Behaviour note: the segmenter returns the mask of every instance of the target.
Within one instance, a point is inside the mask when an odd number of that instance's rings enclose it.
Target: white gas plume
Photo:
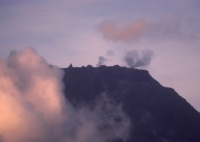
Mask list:
[[[89,110],[87,107],[79,109],[78,110],[73,107],[64,96],[63,91],[64,86],[62,82],[63,75],[63,71],[57,67],[49,65],[33,48],[25,48],[22,52],[12,51],[7,59],[0,59],[0,142],[56,142],[105,142],[109,140],[115,140],[120,139],[124,141],[127,139],[130,127],[130,121],[123,112],[120,105],[115,105],[109,108],[111,113],[109,113],[101,108],[102,104],[99,100],[93,110]],[[115,121],[114,117],[119,117],[121,121]],[[109,101],[107,101],[107,106],[109,105]],[[104,128],[104,126],[109,126],[108,128]]]

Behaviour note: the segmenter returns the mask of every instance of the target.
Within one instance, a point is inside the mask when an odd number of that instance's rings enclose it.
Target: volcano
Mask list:
[[[130,118],[131,124],[131,128],[127,142],[200,142],[200,113],[193,108],[187,101],[176,93],[174,89],[170,88],[164,87],[150,75],[148,71],[131,68],[121,67],[117,65],[108,67],[107,66],[93,67],[89,65],[85,67],[74,67],[71,65],[67,68],[63,68],[64,72],[65,72],[63,80],[65,88],[64,91],[66,97],[74,107],[78,107],[84,104],[86,104],[91,107],[94,105],[95,101],[102,93],[106,93],[108,97],[115,101],[115,103],[123,105],[121,106],[126,115]],[[121,139],[117,142],[123,141]]]

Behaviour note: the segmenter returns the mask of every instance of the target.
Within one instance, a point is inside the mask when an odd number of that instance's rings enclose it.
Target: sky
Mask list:
[[[188,101],[194,108],[200,112],[200,46],[200,0],[105,0],[14,0],[0,0],[0,58],[7,58],[12,50],[21,51],[27,47],[32,47],[50,64],[63,68],[68,67],[71,63],[76,67],[91,65],[94,66],[106,65],[111,66],[117,64],[121,66],[132,67],[148,70],[152,77],[161,83],[162,86],[173,88],[177,93]]]

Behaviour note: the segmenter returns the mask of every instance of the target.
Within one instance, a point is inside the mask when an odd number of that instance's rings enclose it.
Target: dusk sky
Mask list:
[[[196,109],[200,112],[200,0],[33,0],[0,0],[0,58],[6,58],[12,50],[20,51],[27,47],[32,47],[49,63],[63,68],[68,67],[71,63],[76,67],[91,65],[95,66],[103,64],[110,66],[118,64],[118,65],[128,67],[126,56],[134,56],[133,58],[141,59],[146,62],[140,66],[136,66],[140,69],[145,69],[149,71],[152,77],[158,81],[164,86],[174,88],[177,93],[184,98]]]

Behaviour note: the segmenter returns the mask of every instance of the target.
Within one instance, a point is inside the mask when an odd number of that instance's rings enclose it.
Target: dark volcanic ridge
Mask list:
[[[200,113],[195,110],[187,101],[176,93],[173,89],[164,87],[158,82],[152,78],[148,71],[131,68],[121,67],[117,65],[110,67],[105,66],[93,67],[89,65],[86,67],[73,67],[71,64],[69,67],[63,69],[65,73],[63,81],[66,89],[64,91],[67,99],[71,102],[73,106],[78,107],[82,105],[87,105],[93,107],[96,99],[100,97],[102,93],[104,93],[117,104],[121,104],[124,112],[130,118],[131,124],[131,130],[130,130],[128,142],[196,142],[200,142]],[[115,120],[120,122],[120,118]],[[117,142],[123,141],[121,139]]]

